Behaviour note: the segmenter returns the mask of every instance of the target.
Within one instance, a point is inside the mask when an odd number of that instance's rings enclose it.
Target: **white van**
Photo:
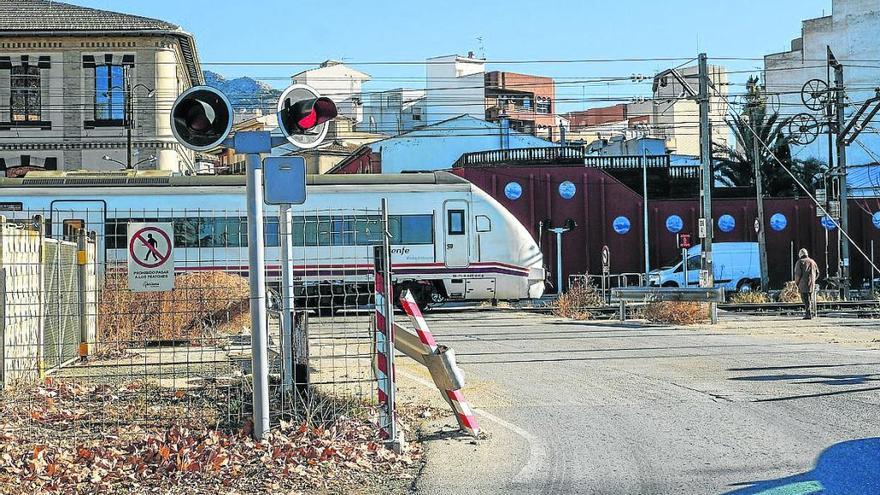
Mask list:
[[[729,291],[748,292],[760,288],[761,270],[757,243],[743,242],[729,242],[727,243],[714,243],[712,249],[714,265],[714,275],[716,287],[723,287]],[[681,260],[673,266],[651,271],[649,275],[649,285],[665,287],[685,287],[683,264]],[[688,279],[687,286],[696,288],[699,284],[699,278],[701,246],[697,245],[688,249]]]

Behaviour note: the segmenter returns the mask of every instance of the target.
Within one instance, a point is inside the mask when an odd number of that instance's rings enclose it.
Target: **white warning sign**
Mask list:
[[[174,288],[173,227],[171,223],[128,223],[128,286],[131,291],[138,292],[170,291]]]

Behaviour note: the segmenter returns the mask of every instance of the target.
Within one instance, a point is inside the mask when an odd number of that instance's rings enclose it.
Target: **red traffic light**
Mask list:
[[[291,99],[284,99],[284,106],[281,110],[281,119],[287,132],[291,134],[295,134],[299,132],[305,132],[336,117],[338,113],[335,103],[331,99],[324,97],[320,97],[295,101],[291,105]]]
[[[306,85],[294,84],[286,89],[279,99],[277,106],[277,116],[280,129],[289,142],[301,149],[310,149],[319,146],[327,135],[330,121],[337,117],[338,113],[336,105],[330,98],[323,97],[314,89]]]

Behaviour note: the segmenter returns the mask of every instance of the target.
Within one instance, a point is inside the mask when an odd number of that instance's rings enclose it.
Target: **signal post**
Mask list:
[[[274,137],[267,131],[237,133],[230,138],[233,110],[228,98],[220,91],[206,86],[193,87],[181,94],[171,110],[172,131],[176,139],[186,147],[195,151],[206,151],[222,144],[247,156],[247,196],[249,273],[253,388],[253,409],[254,437],[261,440],[269,431],[268,335],[266,308],[263,207],[265,202],[287,206],[287,213],[282,219],[289,221],[289,205],[302,203],[305,199],[305,172],[301,157],[274,157],[263,160],[262,154],[271,152],[272,148],[289,142],[301,148],[317,147],[326,135],[328,122],[337,116],[336,106],[329,98],[321,97],[313,89],[303,85],[293,85],[284,92],[278,103],[278,118],[284,137]],[[283,387],[290,387],[292,348],[290,336],[292,321],[292,273],[289,250],[283,259],[284,287],[283,353],[286,364]],[[264,175],[264,165],[274,174],[267,179]],[[268,199],[263,192],[267,185],[270,192]],[[285,230],[290,233],[289,223]]]

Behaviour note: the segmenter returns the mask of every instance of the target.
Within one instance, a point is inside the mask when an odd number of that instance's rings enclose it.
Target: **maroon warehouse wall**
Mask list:
[[[615,273],[643,271],[642,237],[641,197],[623,184],[598,169],[575,167],[497,167],[481,169],[455,169],[454,172],[470,181],[488,193],[514,214],[540,244],[552,282],[556,287],[556,234],[544,232],[539,236],[538,223],[548,218],[554,226],[562,226],[568,218],[577,222],[577,229],[562,235],[563,259],[563,279],[567,280],[569,274],[601,273],[601,250],[603,245],[608,245],[611,252],[611,270]],[[617,217],[626,217],[631,227],[624,233],[618,234],[612,226]],[[519,184],[521,196],[504,194],[509,184]],[[566,188],[567,195],[574,193],[568,200],[560,192],[560,185],[567,182],[574,184],[574,189]]]
[[[598,169],[571,167],[495,167],[454,169],[455,173],[474,183],[511,211],[540,243],[551,278],[555,286],[556,248],[555,234],[538,234],[538,222],[549,218],[554,226],[561,226],[569,217],[579,225],[573,232],[563,234],[563,275],[566,280],[569,274],[601,272],[600,254],[603,244],[610,247],[612,273],[640,272],[644,270],[643,249],[642,196]],[[828,231],[822,226],[810,199],[765,199],[765,213],[771,287],[780,287],[791,278],[791,263],[797,250],[806,246],[818,263],[823,275],[835,272],[838,261],[837,230]],[[699,207],[697,199],[648,201],[651,268],[668,264],[680,256],[676,243],[676,234],[667,228],[667,221],[673,214],[681,218],[681,232],[690,232],[696,240]],[[757,242],[754,226],[758,205],[754,199],[720,199],[713,202],[715,242]],[[871,240],[875,243],[876,261],[880,261],[880,230],[873,225],[872,214],[880,209],[880,199],[851,201],[850,210],[850,232],[856,243],[870,256]],[[856,249],[851,249],[852,278],[858,286],[871,274],[869,266]],[[576,187],[566,189],[567,200],[560,192],[560,185],[568,181]]]

